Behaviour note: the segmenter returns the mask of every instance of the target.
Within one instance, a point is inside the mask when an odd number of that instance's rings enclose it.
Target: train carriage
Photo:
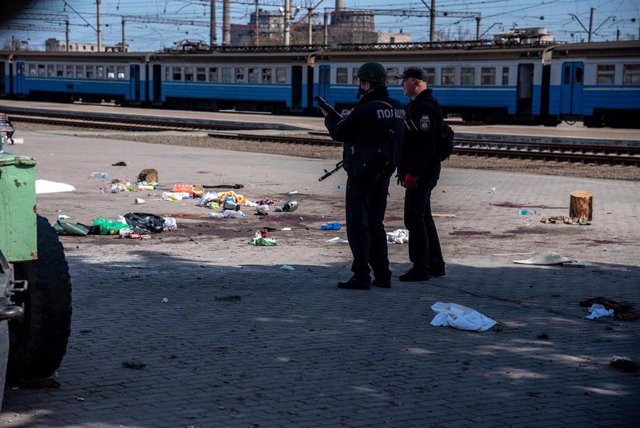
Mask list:
[[[549,115],[566,120],[583,120],[587,126],[638,126],[638,118],[640,114],[640,42],[636,41],[608,42],[584,44],[571,44],[555,46],[552,51],[551,70],[551,78],[549,90]]]
[[[466,120],[482,120],[491,121],[504,120],[537,121],[546,113],[546,107],[543,103],[543,47],[493,47],[468,45],[455,48],[448,46],[442,48],[432,47],[418,48],[411,46],[407,49],[392,49],[381,51],[346,51],[322,52],[316,62],[319,69],[316,77],[315,90],[330,103],[342,107],[352,105],[355,100],[358,67],[365,62],[374,60],[381,63],[387,70],[390,95],[404,101],[400,83],[396,77],[407,67],[414,66],[423,68],[428,78],[428,83],[446,113],[461,116]]]
[[[146,61],[143,54],[101,53],[32,52],[24,51],[13,55],[11,66],[13,82],[12,94],[17,97],[58,101],[74,101],[81,100],[87,102],[113,101],[129,105],[140,105],[146,98],[146,78],[144,65]]]
[[[240,49],[230,52],[216,52],[208,54],[158,54],[152,55],[149,62],[150,74],[150,101],[154,105],[190,107],[211,110],[231,109],[240,110],[265,111],[278,113],[289,112],[301,112],[310,107],[310,98],[308,91],[307,52],[269,52],[261,50]]]
[[[11,91],[11,81],[10,70],[9,65],[12,54],[8,53],[4,53],[0,52],[0,97],[6,97]]]

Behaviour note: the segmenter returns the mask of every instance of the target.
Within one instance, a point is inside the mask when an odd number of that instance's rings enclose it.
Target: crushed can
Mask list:
[[[288,200],[284,205],[282,209],[283,212],[291,212],[295,211],[298,207],[298,202],[294,200]]]

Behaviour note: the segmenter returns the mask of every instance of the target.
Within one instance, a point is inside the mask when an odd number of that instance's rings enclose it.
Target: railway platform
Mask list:
[[[36,156],[38,178],[73,184],[76,192],[39,195],[38,211],[52,220],[62,213],[77,222],[88,223],[98,216],[112,218],[133,211],[176,217],[179,229],[139,241],[106,236],[63,237],[74,288],[74,316],[68,352],[55,378],[59,388],[37,389],[32,385],[12,385],[7,388],[0,426],[148,427],[489,426],[632,426],[637,423],[640,382],[638,373],[624,372],[609,365],[614,355],[640,362],[640,320],[623,321],[608,317],[589,320],[581,301],[599,296],[640,306],[640,182],[590,179],[444,168],[432,203],[447,265],[447,276],[421,283],[401,283],[396,278],[409,268],[406,244],[389,245],[393,276],[391,289],[341,290],[334,285],[349,276],[350,253],[347,245],[326,241],[346,237],[345,230],[321,231],[321,223],[336,221],[344,224],[344,172],[319,183],[318,178],[330,161],[95,138],[58,131],[24,132],[25,144],[10,147],[15,153]],[[243,219],[216,219],[192,200],[162,201],[161,192],[175,182],[204,184],[208,189],[231,183],[245,184],[238,192],[250,199],[297,200],[298,211],[257,216],[248,208]],[[451,302],[470,307],[497,321],[496,326],[482,333],[430,326],[435,302]],[[590,225],[543,224],[540,217],[568,215],[569,193],[579,188],[594,193],[594,214]],[[143,192],[103,193],[111,178],[134,178],[143,168],[157,168],[161,189]],[[587,263],[586,267],[537,266],[512,263],[549,251]],[[402,189],[392,184],[385,224],[388,232],[402,228]],[[260,228],[268,228],[279,245],[260,248],[247,243]],[[90,179],[92,171],[108,171],[110,179]],[[135,205],[135,198],[145,198],[146,205]],[[522,216],[520,207],[536,213]],[[127,166],[111,166],[122,160]]]
[[[31,111],[63,113],[70,115],[74,113],[90,114],[95,117],[118,118],[125,120],[147,120],[155,118],[171,118],[176,124],[197,122],[204,125],[237,127],[256,132],[264,132],[264,130],[326,132],[322,117],[288,116],[281,116],[251,112],[212,112],[124,107],[90,104],[64,104],[7,100],[0,100],[0,112],[25,114]],[[573,124],[561,123],[557,127],[509,125],[465,125],[459,120],[454,119],[450,122],[458,136],[476,140],[488,139],[527,143],[556,142],[560,140],[569,144],[595,144],[640,147],[640,129],[589,128],[577,123]]]

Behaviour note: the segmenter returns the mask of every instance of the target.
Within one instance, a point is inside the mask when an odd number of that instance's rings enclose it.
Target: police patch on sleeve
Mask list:
[[[425,131],[429,129],[430,125],[430,119],[429,115],[423,115],[420,119],[419,126],[421,130]]]

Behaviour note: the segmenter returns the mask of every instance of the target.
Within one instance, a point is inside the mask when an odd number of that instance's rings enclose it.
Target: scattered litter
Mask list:
[[[626,372],[634,372],[638,371],[639,366],[636,362],[627,357],[614,355],[610,361],[610,365],[615,368],[619,369]]]
[[[325,241],[325,242],[330,243],[348,243],[348,241],[349,240],[338,237],[335,237],[330,239]]]
[[[245,215],[243,211],[239,210],[224,210],[223,213],[223,217],[226,218],[241,218],[245,217]]]
[[[58,216],[58,220],[66,220],[70,218],[70,216],[62,214],[61,214],[59,215]]]
[[[126,162],[122,161],[118,161],[120,162],[117,162],[111,165],[114,166],[127,166]]]
[[[76,398],[77,401],[84,401],[85,399],[84,397],[78,396]]]
[[[142,198],[136,198],[135,200],[135,204],[146,204],[146,200]]]
[[[513,263],[519,264],[540,265],[572,265],[581,264],[588,265],[573,259],[569,258],[558,254],[554,252],[545,252],[536,255],[528,259],[520,260],[513,260]]]
[[[52,193],[67,192],[76,190],[74,186],[68,184],[39,179],[37,179],[35,183],[36,194],[43,194]]]
[[[558,224],[562,223],[567,224],[588,225],[592,224],[588,221],[576,217],[556,216],[552,217],[542,217],[540,221],[545,224],[551,223],[552,224]]]
[[[493,327],[497,322],[472,309],[464,306],[453,303],[436,302],[431,308],[436,314],[430,324],[434,326],[450,326],[458,329],[476,331],[485,331]]]
[[[323,230],[340,230],[341,228],[341,224],[338,222],[333,222],[329,223],[326,223],[322,225],[321,225],[320,229]]]
[[[497,193],[496,187],[492,187],[489,191],[490,194],[494,194]]]
[[[127,224],[133,231],[141,234],[160,233],[165,229],[165,219],[154,214],[142,213],[126,213],[124,217]]]
[[[170,231],[177,230],[177,222],[175,218],[171,217],[163,217],[164,223],[163,230],[166,231]]]
[[[589,315],[585,316],[586,319],[594,319],[607,316],[612,318],[614,315],[614,309],[606,309],[603,305],[599,304],[594,304],[588,308]]]
[[[287,212],[292,212],[297,210],[298,206],[298,202],[294,200],[289,200],[283,205],[282,210],[282,211]]]
[[[530,216],[539,214],[537,212],[537,211],[525,208],[520,208],[518,211],[521,216]]]
[[[299,192],[295,190],[294,191],[290,191],[288,194],[292,195],[290,194],[296,194]]]
[[[60,234],[74,236],[86,236],[89,232],[89,228],[86,226],[78,223],[74,224],[68,222],[63,219],[59,219],[56,225],[60,228],[54,226],[59,235]]]
[[[595,297],[579,302],[579,305],[583,307],[590,307],[595,304],[602,305],[604,308],[613,310],[615,319],[622,320],[635,320],[640,319],[640,310],[636,309],[631,303],[625,302],[619,302],[603,297]]]
[[[268,231],[263,229],[256,232],[254,236],[248,243],[255,246],[274,246],[278,244],[275,239],[269,237]]]
[[[280,230],[284,231],[290,231],[292,230],[291,227],[285,227]]]
[[[126,228],[128,229],[129,227],[127,224],[119,221],[108,220],[102,217],[97,217],[93,222],[92,226],[97,226],[99,229],[99,235],[113,235],[118,234],[120,230]]]
[[[433,212],[432,217],[437,218],[456,218],[456,216],[455,214],[441,213],[434,213]]]
[[[138,182],[158,182],[159,175],[157,170],[152,168],[148,168],[150,169],[144,169],[139,173],[138,178]]]
[[[180,201],[184,199],[187,199],[192,197],[192,195],[188,193],[184,192],[163,192],[162,195],[162,200]]]
[[[344,184],[337,184],[336,187],[338,189],[346,189],[346,185]]]
[[[293,267],[289,265],[283,265],[282,264],[281,269],[291,271],[295,270],[294,267]]]
[[[211,211],[209,214],[209,216],[213,218],[217,218],[220,219],[225,218],[224,214],[219,212],[215,212]]]
[[[388,243],[403,244],[409,242],[409,231],[405,229],[398,229],[394,231],[386,233]]]
[[[105,179],[109,177],[109,173],[105,172],[93,172],[90,174],[90,178],[95,179]]]
[[[170,300],[166,297],[164,297],[161,302],[164,303],[168,303],[169,301]]]
[[[122,367],[125,368],[131,369],[140,370],[144,369],[147,365],[144,363],[129,361],[124,361],[126,362],[122,362]]]

